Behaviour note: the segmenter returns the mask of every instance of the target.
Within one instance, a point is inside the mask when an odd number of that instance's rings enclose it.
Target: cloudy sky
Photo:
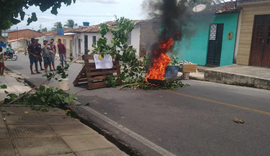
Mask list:
[[[46,26],[49,31],[53,27],[54,23],[61,21],[64,25],[68,19],[73,19],[78,25],[82,25],[82,22],[90,22],[90,25],[98,24],[105,21],[110,21],[115,19],[114,14],[118,17],[124,17],[136,20],[142,19],[146,18],[145,14],[141,12],[141,4],[143,0],[76,0],[76,3],[72,4],[69,6],[62,5],[62,6],[58,11],[58,15],[56,16],[51,14],[49,9],[45,12],[41,12],[38,7],[32,7],[26,10],[26,14],[30,14],[33,12],[37,12],[38,21],[31,23],[28,27],[26,21],[29,16],[25,16],[25,20],[18,24],[11,27],[11,29],[26,29],[26,28],[31,29],[37,30],[40,28],[40,24],[44,29]]]

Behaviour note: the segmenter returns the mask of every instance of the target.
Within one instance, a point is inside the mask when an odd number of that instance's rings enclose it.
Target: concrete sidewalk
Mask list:
[[[235,85],[253,87],[255,88],[266,89],[270,90],[270,68],[257,67],[251,66],[231,65],[229,66],[228,66],[212,68],[205,69],[204,76],[205,80],[208,81],[220,83]]]
[[[106,140],[103,136],[87,126],[83,124],[78,120],[67,116],[64,111],[53,107],[49,112],[35,111],[27,107],[11,105],[12,106],[0,106],[0,150],[1,156],[15,156],[13,155],[22,156],[63,156],[108,156],[106,155],[115,156],[124,156],[126,154],[118,149],[115,145]],[[0,78],[0,85],[6,84],[8,88],[7,89],[0,89],[0,101],[5,98],[4,90],[6,90],[11,93],[17,93],[29,90],[30,88],[20,83],[13,77],[7,75]]]

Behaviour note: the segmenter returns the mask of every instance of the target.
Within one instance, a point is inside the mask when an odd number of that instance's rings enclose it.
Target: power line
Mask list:
[[[117,19],[117,15],[83,15],[69,14],[57,14],[58,17],[58,15],[61,16],[70,16],[85,17],[115,17],[115,19]],[[41,13],[43,14],[41,15],[53,15],[51,14]],[[27,14],[25,14],[29,16],[31,15]]]

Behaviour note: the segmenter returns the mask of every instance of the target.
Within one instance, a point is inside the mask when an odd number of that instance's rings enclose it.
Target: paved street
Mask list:
[[[182,81],[191,85],[173,92],[169,90],[165,91],[161,90],[157,91],[131,90],[130,89],[120,90],[117,88],[108,88],[93,90],[86,90],[86,86],[73,87],[72,82],[77,75],[82,65],[80,64],[72,64],[68,72],[70,80],[70,92],[77,93],[80,103],[84,104],[89,103],[87,106],[79,106],[75,109],[82,115],[85,115],[88,120],[95,123],[102,128],[107,130],[118,138],[137,150],[143,155],[157,156],[158,155],[216,155],[223,156],[234,155],[238,156],[255,155],[270,155],[270,133],[269,135],[270,126],[269,122],[270,116],[270,91],[248,88],[190,80]],[[23,74],[32,84],[37,84],[44,80],[40,75],[30,75],[29,62],[27,56],[19,55],[19,59],[15,62],[11,61],[6,61],[6,66],[12,70]],[[239,124],[232,122],[235,117],[244,120],[246,124]],[[50,85],[57,86],[57,81],[51,80]]]

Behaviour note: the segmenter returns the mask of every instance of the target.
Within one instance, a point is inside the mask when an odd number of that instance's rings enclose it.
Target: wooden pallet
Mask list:
[[[116,77],[119,77],[120,75],[120,71],[119,62],[115,60],[113,60],[113,68],[111,69],[96,69],[94,60],[93,55],[84,55],[85,66],[84,64],[84,66],[76,78],[73,83],[74,85],[74,86],[87,83],[88,85],[88,89],[94,89],[106,87],[108,87],[111,85],[106,85],[105,82],[106,78],[111,74],[112,74]],[[121,80],[118,80],[117,83],[119,85],[121,84]]]

